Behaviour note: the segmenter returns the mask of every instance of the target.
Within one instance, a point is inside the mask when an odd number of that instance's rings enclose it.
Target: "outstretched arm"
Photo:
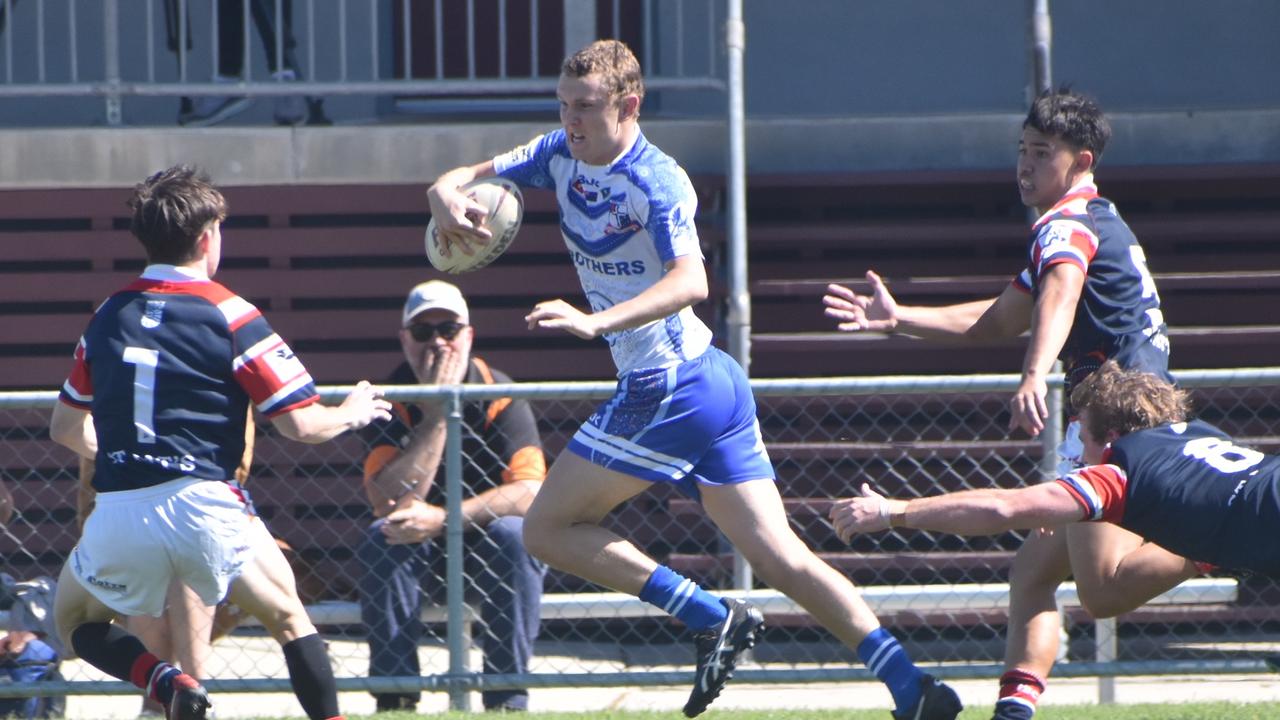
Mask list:
[[[1060,483],[1053,482],[1020,489],[990,489],[970,490],[910,500],[895,500],[886,498],[875,492],[865,483],[862,487],[862,496],[838,501],[831,510],[830,516],[838,536],[847,543],[854,534],[874,532],[896,527],[945,532],[960,535],[989,535],[1011,530],[1055,526],[1080,521],[1085,513],[1079,504]]]
[[[359,429],[376,419],[390,420],[390,403],[383,398],[380,390],[366,381],[361,381],[339,406],[327,406],[315,403],[272,417],[272,423],[282,435],[292,440],[313,444],[327,441],[346,431]]]
[[[838,321],[837,329],[844,331],[862,331],[901,332],[928,339],[967,340],[981,342],[1016,336],[1026,330],[1030,321],[1032,305],[1028,296],[1010,286],[998,297],[944,306],[914,306],[898,304],[881,278],[871,270],[865,275],[872,288],[871,295],[859,295],[846,286],[830,284],[824,297],[825,314]]]

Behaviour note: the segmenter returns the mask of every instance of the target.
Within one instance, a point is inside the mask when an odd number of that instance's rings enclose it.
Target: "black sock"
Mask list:
[[[326,647],[319,634],[313,634],[287,643],[282,646],[293,690],[308,717],[312,720],[326,720],[339,716],[335,680]]]
[[[135,675],[135,665],[142,657],[150,655],[140,640],[119,626],[105,622],[90,622],[76,627],[71,634],[72,647],[78,656],[100,670],[119,679],[132,682],[142,688],[146,687],[147,678],[142,676],[140,685]],[[137,669],[137,675],[148,675],[152,667]]]

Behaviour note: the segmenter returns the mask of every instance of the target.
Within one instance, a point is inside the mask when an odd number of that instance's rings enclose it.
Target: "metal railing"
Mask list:
[[[1015,375],[754,380],[760,419],[785,497],[794,498],[792,521],[820,552],[838,551],[821,511],[806,504],[848,494],[865,479],[900,497],[933,493],[939,483],[964,487],[1012,486],[1039,479],[1043,445],[1004,436],[1005,401],[1019,382]],[[689,680],[687,649],[679,631],[632,600],[581,588],[565,590],[548,577],[543,633],[534,668],[524,675],[483,675],[476,671],[468,625],[475,617],[465,604],[462,562],[451,562],[438,581],[448,589],[447,601],[430,616],[445,629],[424,652],[421,677],[366,677],[362,633],[340,569],[325,572],[321,604],[341,690],[449,692],[454,707],[466,707],[468,694],[479,688],[682,684]],[[961,539],[901,530],[855,542],[853,572],[877,608],[932,619],[920,625],[897,626],[892,613],[885,625],[899,632],[914,657],[945,678],[997,677],[1002,633],[996,620],[973,621],[974,614],[999,612],[1004,589],[991,583],[985,558],[1014,550],[1021,536]],[[1237,589],[1233,579],[1182,588],[1163,602],[1212,604],[1220,609],[1187,634],[1185,618],[1177,627],[1121,619],[1130,632],[1075,616],[1067,661],[1054,669],[1057,676],[1265,672],[1266,642],[1249,651],[1275,619],[1256,603],[1276,590],[1270,579],[1250,578]],[[5,534],[26,544],[7,552],[6,572],[20,572],[19,554],[50,564],[50,547],[69,547],[75,524],[60,520],[55,508],[35,507],[38,485],[74,486],[74,458],[46,438],[47,410],[56,399],[53,392],[0,393],[0,444],[7,446],[3,467],[20,513]],[[447,557],[461,560],[460,490],[463,468],[471,460],[461,452],[461,409],[465,403],[501,397],[527,400],[534,408],[549,455],[559,451],[577,426],[615,386],[609,382],[386,388],[392,400],[444,403],[450,430],[446,456],[448,510]],[[358,485],[364,446],[351,436],[301,450],[264,428],[250,486],[271,497],[278,512],[267,524],[297,547],[310,540],[306,522],[314,506],[346,502],[323,493]],[[1280,368],[1180,371],[1177,380],[1193,391],[1198,413],[1241,440],[1275,446]],[[756,658],[737,673],[741,682],[781,683],[868,680],[871,674],[816,648],[834,641],[807,628],[778,627],[765,641],[778,652]],[[707,521],[687,502],[659,492],[660,501],[631,506],[629,521],[644,548],[663,562],[724,556],[713,535],[699,530]],[[282,670],[246,666],[244,656],[262,638],[234,633],[214,646],[224,663],[208,672],[213,692],[288,690]],[[0,686],[0,695],[134,693],[124,682],[87,682],[72,668],[63,667],[69,682]],[[598,660],[618,639],[609,622],[647,623],[642,638],[660,660],[638,670],[634,662]],[[907,578],[891,566],[898,552],[939,558],[927,584]],[[732,587],[731,567],[700,578],[709,587]],[[771,607],[786,609],[785,599],[756,589]],[[322,392],[328,400],[340,398],[348,388],[329,387]],[[373,518],[356,514],[344,522],[360,525]],[[581,656],[571,649],[585,645],[595,649]],[[343,521],[324,522],[327,531]]]
[[[473,0],[220,0],[238,6],[240,56],[234,83],[214,82],[218,67],[228,58],[220,57],[220,15],[217,0],[0,0],[0,97],[55,97],[100,96],[106,100],[108,125],[121,124],[121,103],[126,97],[155,96],[283,95],[548,96],[554,92],[560,58],[600,36],[625,38],[635,46],[651,90],[726,90],[723,31],[727,4],[721,0],[644,0],[638,5],[620,0],[530,0],[529,5],[498,1],[496,17],[485,15]],[[293,82],[278,82],[271,69],[295,71]],[[546,17],[563,18],[549,27]]]

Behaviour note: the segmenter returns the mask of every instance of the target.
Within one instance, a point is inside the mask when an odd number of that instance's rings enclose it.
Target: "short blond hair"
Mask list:
[[[1175,387],[1161,377],[1139,370],[1122,370],[1114,360],[1109,360],[1079,384],[1071,395],[1072,404],[1080,414],[1088,410],[1087,426],[1082,429],[1097,441],[1103,441],[1111,430],[1122,436],[1133,432],[1187,419],[1190,407],[1188,392]]]
[[[626,96],[633,94],[643,101],[645,90],[642,71],[636,56],[626,44],[618,40],[606,39],[593,42],[566,59],[562,65],[561,75],[573,78],[581,78],[591,75],[600,75],[612,100],[617,101]]]

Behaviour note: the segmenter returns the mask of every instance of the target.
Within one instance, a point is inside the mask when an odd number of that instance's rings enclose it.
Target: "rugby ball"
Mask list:
[[[474,247],[474,253],[469,255],[460,248],[451,247],[449,256],[444,256],[434,217],[429,222],[425,237],[426,254],[431,264],[440,271],[452,274],[471,272],[489,264],[499,257],[509,247],[520,227],[523,214],[523,198],[517,185],[508,180],[497,177],[489,177],[473,181],[462,188],[469,198],[486,208],[488,212],[483,226],[493,234],[488,244]]]

